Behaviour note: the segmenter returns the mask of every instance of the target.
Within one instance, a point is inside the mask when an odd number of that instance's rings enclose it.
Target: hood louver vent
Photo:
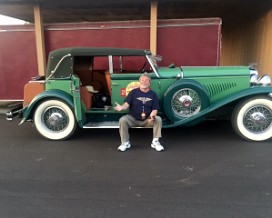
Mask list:
[[[209,92],[211,98],[212,97],[216,96],[222,93],[230,90],[236,87],[237,85],[237,84],[233,82],[228,82],[230,83],[223,83],[209,84],[205,84],[205,85]]]

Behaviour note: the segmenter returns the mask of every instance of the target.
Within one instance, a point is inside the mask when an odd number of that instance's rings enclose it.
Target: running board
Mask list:
[[[91,122],[83,126],[83,128],[119,128],[119,123],[117,122]]]
[[[94,122],[92,123],[93,122],[89,123],[83,126],[83,128],[87,128],[85,129],[90,128],[119,128],[119,122]],[[134,128],[153,128],[151,127],[131,127]]]

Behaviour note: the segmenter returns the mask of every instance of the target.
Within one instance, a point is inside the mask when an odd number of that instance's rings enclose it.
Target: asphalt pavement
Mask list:
[[[262,142],[248,142],[241,139],[236,135],[228,121],[209,121],[194,127],[167,129],[163,129],[163,137],[161,141],[166,150],[162,153],[150,148],[152,129],[134,129],[130,130],[132,148],[123,153],[116,150],[119,144],[118,129],[80,129],[74,137],[66,141],[52,141],[42,138],[36,131],[32,123],[27,123],[18,127],[19,119],[10,122],[6,121],[4,115],[0,115],[0,218],[124,218],[244,218],[270,218],[272,213],[272,141]]]

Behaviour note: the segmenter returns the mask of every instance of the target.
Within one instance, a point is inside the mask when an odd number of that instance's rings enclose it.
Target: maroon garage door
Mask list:
[[[221,40],[221,19],[217,18],[208,18],[206,19],[164,20],[158,21],[158,37],[157,54],[164,56],[161,65],[166,66],[173,63],[177,66],[211,66],[219,64]],[[125,22],[108,22],[73,24],[57,24],[45,25],[45,45],[47,54],[51,51],[59,48],[76,46],[107,47],[142,48],[149,49],[149,21],[127,21]],[[30,78],[38,74],[35,40],[35,34],[32,24],[25,26],[0,26],[0,79],[1,83],[0,90],[0,100],[19,100],[23,98],[23,89],[24,85]]]

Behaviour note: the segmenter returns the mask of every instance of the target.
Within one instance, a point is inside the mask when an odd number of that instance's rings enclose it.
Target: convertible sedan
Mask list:
[[[139,86],[138,79],[142,73],[148,73],[152,79],[151,87],[157,94],[160,100],[161,108],[158,114],[163,118],[163,128],[195,125],[209,118],[229,118],[236,133],[246,140],[257,141],[269,140],[272,136],[272,90],[270,78],[267,74],[259,77],[257,70],[253,67],[183,67],[171,65],[167,67],[159,67],[158,63],[162,57],[153,55],[149,50],[139,49],[109,48],[65,48],[54,51],[49,54],[46,76],[33,78],[24,86],[24,101],[21,108],[15,108],[7,113],[7,118],[11,119],[18,112],[22,118],[21,124],[27,121],[33,121],[38,132],[43,136],[52,140],[63,140],[72,136],[76,128],[118,128],[118,119],[128,111],[118,112],[114,110],[115,102],[122,103],[130,91]]]

